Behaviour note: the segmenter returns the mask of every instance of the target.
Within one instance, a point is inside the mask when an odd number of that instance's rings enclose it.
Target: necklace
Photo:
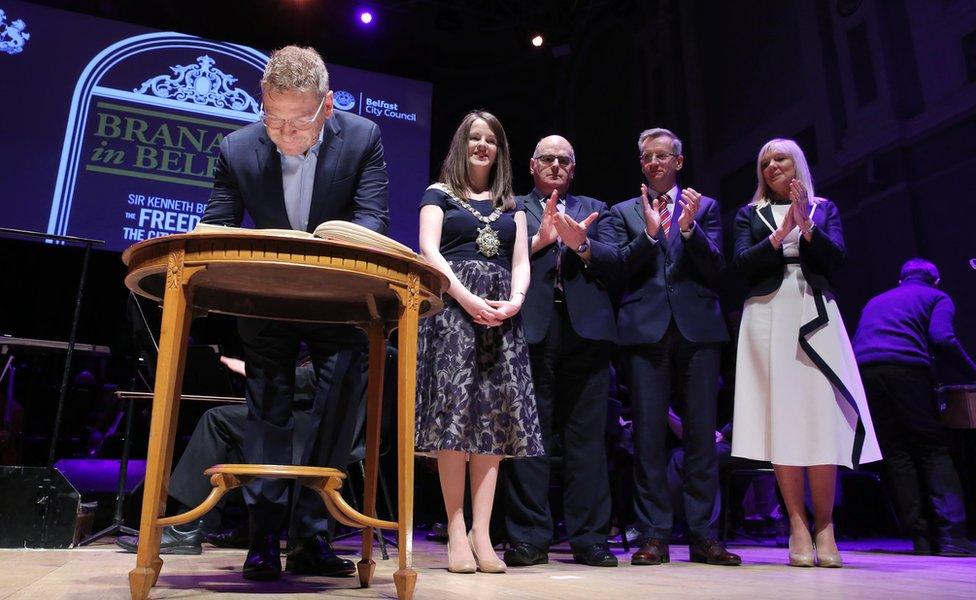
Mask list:
[[[486,216],[481,213],[465,200],[457,197],[448,190],[447,186],[434,184],[441,190],[448,194],[452,201],[468,211],[485,226],[477,228],[478,234],[475,241],[479,252],[489,258],[497,256],[501,245],[498,232],[490,225],[501,216],[503,212],[500,207],[496,207],[490,215]]]

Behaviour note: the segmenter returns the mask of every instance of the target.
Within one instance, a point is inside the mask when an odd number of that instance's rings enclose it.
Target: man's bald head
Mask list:
[[[544,148],[558,147],[566,150],[573,163],[575,163],[575,154],[571,144],[567,139],[559,135],[551,135],[543,138],[538,142],[533,153],[533,158],[536,158],[545,153]]]
[[[530,171],[533,177],[536,190],[546,197],[554,190],[558,191],[560,197],[565,196],[572,180],[575,169],[575,153],[572,146],[566,138],[558,135],[551,135],[541,139],[536,146],[530,164]]]

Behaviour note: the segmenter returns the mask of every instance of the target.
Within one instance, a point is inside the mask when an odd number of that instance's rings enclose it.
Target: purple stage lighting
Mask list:
[[[370,25],[374,19],[372,12],[368,10],[362,10],[359,14],[359,20],[362,24],[366,25]]]

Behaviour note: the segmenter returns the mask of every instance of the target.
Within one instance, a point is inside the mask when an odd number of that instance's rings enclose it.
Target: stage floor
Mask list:
[[[415,598],[461,600],[515,599],[604,600],[631,598],[746,598],[753,600],[776,598],[823,600],[839,598],[875,599],[976,598],[976,558],[918,557],[903,553],[878,552],[876,548],[892,546],[890,541],[841,544],[845,562],[844,569],[792,568],[785,566],[786,549],[755,546],[732,546],[745,559],[742,568],[718,567],[687,563],[687,546],[672,546],[672,564],[652,567],[630,567],[629,554],[616,549],[622,565],[617,568],[594,568],[575,565],[569,553],[559,548],[550,554],[550,565],[513,569],[503,575],[457,575],[446,572],[445,546],[420,539],[415,542],[415,562],[419,575]],[[163,556],[165,563],[152,599],[240,598],[311,598],[315,593],[337,598],[396,598],[391,575],[396,568],[395,552],[388,561],[378,560],[373,588],[360,590],[356,578],[284,577],[279,583],[254,584],[241,580],[240,569],[246,552],[206,547],[203,556]],[[118,551],[109,542],[86,548],[67,550],[0,550],[0,599],[128,599],[127,573],[134,565],[135,556]],[[357,547],[345,541],[336,547],[342,554],[352,555]]]

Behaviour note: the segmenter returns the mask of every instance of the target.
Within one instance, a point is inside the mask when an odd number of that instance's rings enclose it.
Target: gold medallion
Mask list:
[[[478,251],[485,256],[490,258],[499,254],[500,242],[497,232],[488,223],[483,227],[478,229],[478,234],[476,240]]]

